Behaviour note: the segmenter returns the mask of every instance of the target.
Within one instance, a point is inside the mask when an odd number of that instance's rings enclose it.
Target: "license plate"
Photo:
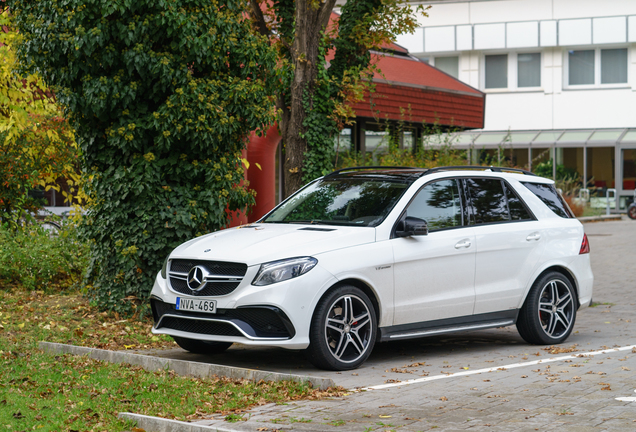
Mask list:
[[[198,312],[207,313],[216,313],[216,301],[212,300],[208,300],[192,299],[177,297],[176,302],[176,309],[178,310]]]

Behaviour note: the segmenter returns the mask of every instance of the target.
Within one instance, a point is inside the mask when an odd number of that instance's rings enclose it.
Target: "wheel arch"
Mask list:
[[[572,273],[567,267],[560,265],[553,265],[548,267],[535,277],[533,281],[531,286],[540,278],[544,275],[549,272],[556,272],[561,274],[568,279],[574,288],[575,293],[577,302],[580,308],[581,305],[579,300],[580,294],[579,289],[579,285],[575,277]],[[523,302],[525,303],[525,298],[527,298],[527,292]]]
[[[346,285],[351,285],[363,291],[370,299],[376,315],[377,325],[381,322],[381,311],[377,294],[368,284],[363,281],[359,279],[351,278],[340,280],[334,284],[321,295],[318,301],[318,303],[331,292],[339,287]],[[312,319],[316,312],[316,307],[312,314]]]

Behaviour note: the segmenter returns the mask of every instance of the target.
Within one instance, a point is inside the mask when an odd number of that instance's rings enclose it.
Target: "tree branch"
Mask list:
[[[328,0],[322,5],[321,9],[320,14],[318,18],[318,22],[319,28],[316,30],[320,31],[328,25],[330,17],[336,2],[336,0]]]
[[[251,15],[254,25],[259,32],[263,35],[269,38],[272,33],[267,27],[263,13],[260,7],[260,3],[256,0],[250,0],[251,10]]]

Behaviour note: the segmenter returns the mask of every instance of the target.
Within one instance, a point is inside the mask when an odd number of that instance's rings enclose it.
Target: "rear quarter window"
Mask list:
[[[574,216],[570,209],[556,189],[554,185],[550,184],[535,183],[529,182],[522,182],[522,184],[532,192],[557,215],[563,218],[574,218]]]

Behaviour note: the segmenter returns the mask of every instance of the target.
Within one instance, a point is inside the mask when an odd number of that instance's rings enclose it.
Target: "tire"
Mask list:
[[[627,214],[630,219],[636,220],[636,204],[633,204],[628,207]]]
[[[231,342],[217,342],[203,341],[184,338],[173,336],[173,338],[178,345],[183,349],[192,353],[199,354],[218,354],[223,352],[227,350],[232,344]]]
[[[537,279],[533,285],[519,314],[516,325],[520,335],[527,342],[531,344],[542,345],[560,344],[568,338],[574,326],[578,302],[575,290],[569,280],[563,274],[556,272],[549,272]]]
[[[348,285],[343,285],[328,293],[320,300],[313,315],[310,332],[310,346],[305,350],[311,363],[320,369],[341,371],[354,369],[360,366],[369,356],[374,346],[377,334],[377,323],[376,314],[372,303],[367,295],[361,289]]]

